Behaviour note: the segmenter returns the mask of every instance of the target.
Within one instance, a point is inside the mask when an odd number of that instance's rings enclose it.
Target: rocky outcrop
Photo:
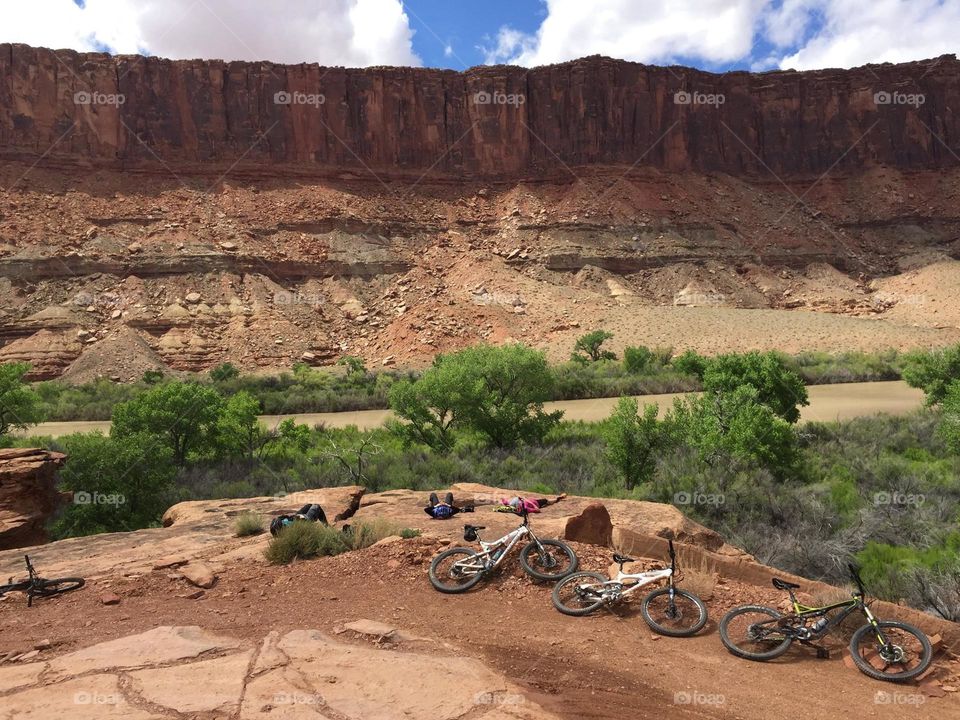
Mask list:
[[[390,174],[507,177],[566,172],[568,167],[595,164],[684,169],[744,175],[806,176],[879,164],[917,170],[958,164],[948,144],[960,135],[960,115],[950,110],[960,104],[960,64],[953,55],[915,63],[836,70],[714,74],[683,67],[654,67],[596,56],[532,70],[516,67],[478,67],[461,73],[439,69],[387,68],[352,69],[278,65],[266,62],[172,61],[154,57],[118,56],[0,44],[0,154],[10,159],[43,159],[48,165],[85,163],[127,169],[199,168],[243,162],[233,171],[261,177],[271,174],[369,172]]]
[[[45,523],[55,511],[60,499],[56,486],[57,469],[64,463],[66,456],[60,453],[37,449],[10,448],[0,450],[0,550],[5,550],[39,544],[47,542]]]
[[[465,716],[495,720],[557,720],[517,686],[476,659],[458,656],[426,640],[424,650],[345,643],[310,629],[268,633],[261,641],[241,641],[209,632],[197,626],[161,626],[149,631],[96,644],[51,660],[0,668],[0,693],[11,717],[53,717],[65,711],[70,718],[131,720],[192,717],[291,718],[341,718],[345,720],[368,720],[400,717],[451,720]]]

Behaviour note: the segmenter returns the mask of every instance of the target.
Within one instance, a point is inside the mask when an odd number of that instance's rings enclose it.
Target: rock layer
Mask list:
[[[44,49],[0,43],[0,154],[21,159],[44,156],[47,163],[81,162],[120,168],[231,164],[243,160],[242,167],[259,175],[348,170],[392,174],[507,177],[566,172],[568,167],[598,164],[748,174],[809,175],[877,163],[920,170],[958,164],[948,145],[960,135],[960,115],[950,110],[960,105],[960,64],[953,55],[915,63],[822,71],[714,74],[681,67],[654,67],[596,56],[531,70],[503,66],[474,68],[462,73],[436,69],[388,68],[350,69],[262,62],[182,61]]]
[[[0,550],[4,550],[40,544],[47,541],[44,524],[57,508],[60,497],[56,489],[56,472],[66,459],[65,455],[40,449],[18,448],[0,449]]]

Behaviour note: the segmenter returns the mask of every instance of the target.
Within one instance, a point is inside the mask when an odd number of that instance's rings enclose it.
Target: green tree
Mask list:
[[[628,346],[624,348],[623,357],[623,367],[626,372],[634,374],[640,374],[645,372],[649,369],[654,356],[652,351],[648,348],[644,346],[635,347],[633,346]]]
[[[499,347],[480,345],[451,354],[438,356],[432,367],[410,386],[400,382],[391,391],[391,408],[410,425],[407,436],[437,447],[449,447],[451,427],[461,427],[480,434],[496,447],[507,448],[523,442],[539,441],[560,420],[562,412],[544,413],[542,404],[552,396],[553,378],[544,354],[518,343]]]
[[[953,453],[960,454],[960,380],[955,380],[947,386],[941,404],[941,414],[938,432]]]
[[[676,371],[686,375],[691,375],[702,379],[707,365],[708,359],[692,350],[687,350],[672,360],[671,364]]]
[[[607,455],[612,465],[618,469],[624,480],[626,489],[630,490],[639,485],[652,480],[656,469],[656,452],[661,440],[659,426],[657,419],[658,409],[656,405],[646,405],[641,415],[638,411],[638,403],[636,399],[624,397],[620,399],[614,411],[603,429],[603,435],[606,442]]]
[[[613,334],[604,330],[595,330],[584,335],[577,339],[571,359],[580,362],[595,362],[601,360],[616,360],[616,355],[612,352],[602,348],[603,343],[612,338]]]
[[[224,382],[236,378],[240,375],[240,371],[232,363],[226,362],[208,371],[210,378],[215,382]]]
[[[277,437],[276,433],[267,430],[259,420],[261,409],[260,403],[253,395],[246,391],[240,391],[231,396],[225,403],[217,423],[217,440],[220,450],[229,457],[242,457],[250,461],[262,454],[265,447]]]
[[[408,442],[420,442],[443,454],[452,448],[454,440],[454,431],[453,426],[456,419],[456,393],[450,390],[448,379],[436,368],[427,371],[415,382],[408,380],[400,380],[390,388],[388,397],[390,406],[397,415],[407,421],[395,423],[390,427]]]
[[[777,415],[791,423],[797,422],[800,417],[799,406],[807,406],[809,402],[806,388],[801,377],[785,365],[780,356],[772,352],[755,352],[721,355],[708,361],[702,379],[705,390],[720,393],[730,393],[743,386],[749,386],[756,391],[756,401],[770,408]]]
[[[795,432],[792,424],[776,414],[770,407],[761,401],[758,391],[753,386],[743,385],[730,392],[708,391],[699,396],[692,396],[677,401],[665,421],[667,427],[664,432],[670,435],[672,442],[683,442],[695,448],[703,462],[714,465],[733,458],[748,466],[759,466],[767,468],[780,480],[800,470],[801,460]]]
[[[911,387],[920,388],[926,393],[926,405],[931,406],[941,403],[946,396],[949,385],[960,378],[960,344],[946,348],[929,351],[924,350],[907,353],[904,357],[902,377]]]
[[[194,382],[170,382],[155,387],[132,400],[118,405],[113,409],[111,435],[120,438],[133,434],[145,432],[160,438],[171,450],[176,465],[183,466],[191,452],[203,452],[214,448],[217,437],[218,424],[224,403],[222,397],[213,389]]]
[[[156,369],[145,370],[142,376],[142,382],[151,385],[159,383],[164,377],[163,371]]]
[[[71,500],[53,526],[52,535],[59,538],[105,532],[128,531],[156,525],[173,498],[173,482],[176,472],[170,448],[149,433],[134,433],[119,437],[106,437],[98,432],[68,435],[61,440],[68,459],[60,474],[60,489],[71,493]]]
[[[23,381],[31,366],[26,363],[5,363],[0,366],[0,436],[8,434],[12,429],[25,429],[31,425],[41,422],[43,417],[41,399],[29,384]]]

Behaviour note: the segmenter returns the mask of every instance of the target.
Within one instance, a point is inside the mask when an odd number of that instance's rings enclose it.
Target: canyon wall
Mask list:
[[[113,168],[279,174],[373,173],[378,178],[405,176],[515,178],[570,174],[572,167],[597,164],[727,173],[742,176],[808,176],[885,164],[907,171],[960,165],[960,62],[953,56],[913,63],[824,71],[714,74],[678,67],[656,67],[596,57],[531,70],[503,66],[475,68],[464,72],[406,68],[349,69],[261,62],[173,61],[151,57],[87,54],[0,43],[0,157],[54,165],[103,166]]]

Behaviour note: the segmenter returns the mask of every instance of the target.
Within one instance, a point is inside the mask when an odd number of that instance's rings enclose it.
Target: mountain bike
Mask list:
[[[45,579],[38,576],[27,554],[24,557],[28,572],[28,579],[18,582],[13,582],[13,578],[9,578],[9,584],[0,586],[0,597],[9,592],[17,591],[26,593],[28,600],[28,607],[32,605],[33,597],[48,597],[78,589],[84,586],[85,582],[83,578],[74,577],[50,579]]]
[[[669,539],[670,567],[637,573],[624,573],[623,566],[634,559],[615,553],[612,560],[620,565],[615,579],[608,579],[597,573],[581,572],[568,576],[556,584],[552,594],[553,603],[560,612],[575,616],[584,616],[593,612],[603,605],[609,605],[624,599],[641,588],[662,580],[667,580],[667,586],[655,590],[646,595],[641,604],[641,614],[651,629],[661,634],[674,637],[687,637],[693,635],[703,628],[707,621],[707,610],[705,605],[696,595],[676,587],[675,580],[677,574],[676,557],[673,541]]]
[[[521,501],[519,514],[524,518],[519,527],[493,542],[483,542],[478,535],[486,526],[464,525],[464,540],[468,542],[477,541],[481,548],[479,552],[469,547],[456,547],[445,550],[435,557],[429,568],[430,581],[437,590],[446,593],[458,593],[467,591],[498,568],[513,548],[526,538],[531,540],[521,549],[519,557],[521,566],[527,574],[539,580],[556,581],[576,571],[578,564],[578,558],[572,549],[560,540],[539,539],[529,526],[529,516]]]
[[[793,591],[801,586],[776,578],[772,580],[774,587],[789,593],[793,611],[787,615],[766,606],[750,605],[734,608],[721,620],[719,629],[722,642],[730,652],[742,658],[761,661],[771,660],[785,653],[794,640],[810,645],[842,622],[852,613],[860,610],[868,621],[852,635],[849,646],[852,659],[860,671],[872,678],[894,682],[905,682],[923,673],[931,663],[932,649],[929,640],[921,630],[907,623],[896,621],[880,621],[873,614],[865,601],[865,588],[858,571],[853,565],[848,565],[849,570],[856,587],[851,599],[820,607],[808,607],[798,602]],[[817,647],[818,657],[827,657],[826,649]],[[831,617],[831,611],[840,611]]]

